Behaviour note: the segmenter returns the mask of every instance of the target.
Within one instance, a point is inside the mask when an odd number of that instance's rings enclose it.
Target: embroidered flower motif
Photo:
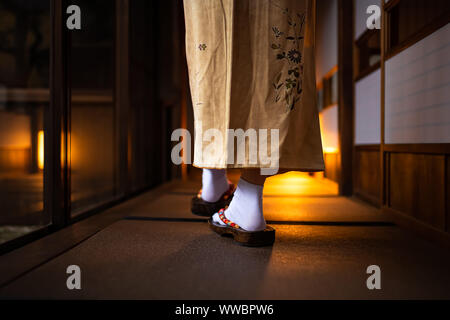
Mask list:
[[[284,32],[281,32],[277,27],[273,27],[272,29],[274,33],[276,38],[278,38],[283,35],[284,35]]]
[[[207,45],[205,44],[199,44],[198,48],[199,48],[200,51],[205,51],[207,47]]]
[[[286,89],[296,88],[295,87],[297,86],[297,82],[294,80],[289,78],[287,79],[286,80],[286,84],[285,82]]]
[[[292,14],[288,8],[284,8],[277,4],[271,0],[272,5],[281,10],[282,14],[286,16],[288,26],[288,30],[282,31],[276,26],[272,26],[272,30],[274,35],[274,43],[271,44],[271,48],[275,51],[275,56],[278,61],[285,61],[289,66],[288,72],[282,71],[277,75],[272,84],[275,91],[275,103],[283,101],[288,112],[293,110],[297,102],[300,100],[302,92],[302,80],[303,70],[302,57],[304,25],[306,16],[304,13],[300,14]]]
[[[300,63],[302,57],[300,52],[295,49],[293,49],[289,51],[287,55],[290,61],[292,61],[294,63]]]

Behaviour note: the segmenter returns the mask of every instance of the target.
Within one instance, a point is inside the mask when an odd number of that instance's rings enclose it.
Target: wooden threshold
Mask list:
[[[385,206],[381,209],[383,213],[387,214],[391,217],[393,222],[399,226],[411,231],[424,238],[430,241],[447,247],[450,249],[450,234],[436,228],[430,226],[406,214],[394,209]]]

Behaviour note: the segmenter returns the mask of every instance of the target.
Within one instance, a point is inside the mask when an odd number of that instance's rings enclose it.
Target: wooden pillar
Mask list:
[[[131,126],[129,112],[130,105],[129,88],[129,17],[130,7],[129,0],[116,0],[116,41],[115,90],[115,107],[116,141],[117,151],[115,155],[116,165],[116,190],[117,196],[124,196],[131,188],[131,176],[130,176],[132,157],[131,140],[131,132],[129,132]]]
[[[386,157],[385,148],[385,67],[386,55],[385,57],[387,36],[386,19],[385,2],[382,3],[381,37],[381,61],[380,65],[381,75],[381,90],[380,94],[381,98],[380,111],[380,203],[382,208],[385,206],[389,206],[388,197],[388,189],[389,185],[387,179],[387,171],[386,162],[389,161],[389,157]]]
[[[354,100],[353,73],[353,44],[354,30],[353,7],[353,0],[338,0],[338,95],[338,114],[340,163],[341,171],[339,185],[339,191],[340,195],[349,196],[353,194],[353,175],[352,171],[353,165],[353,148],[354,124],[353,120]]]
[[[188,85],[189,81],[188,79],[186,55],[185,38],[185,32],[184,9],[182,3],[178,3],[176,9],[176,20],[178,23],[178,35],[179,51],[180,53],[178,59],[180,59],[180,91],[181,95],[180,100],[180,108],[181,116],[180,127],[184,129],[188,129],[188,109],[187,111],[188,105],[187,101],[189,95],[188,91],[189,89]],[[183,162],[181,165],[181,176],[183,180],[188,180],[188,166],[185,162],[189,160],[185,151],[183,151]],[[183,137],[183,150],[187,150],[191,145],[187,146],[187,141]]]
[[[44,210],[52,222],[52,227],[61,228],[68,222],[70,215],[70,180],[67,155],[63,156],[64,162],[62,165],[61,156],[62,152],[67,152],[68,116],[68,112],[70,101],[68,78],[68,33],[64,20],[67,1],[51,0],[51,19],[52,25],[51,34],[50,67],[50,102],[49,107],[44,110]]]

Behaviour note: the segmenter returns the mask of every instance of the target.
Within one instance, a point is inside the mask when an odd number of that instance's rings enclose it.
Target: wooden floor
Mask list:
[[[190,200],[200,186],[199,174],[193,175],[189,181],[176,181],[154,190],[20,249],[0,257],[0,298],[127,299],[375,299],[450,298],[450,256],[447,248],[442,248],[392,224],[389,217],[381,215],[380,211],[362,202],[337,196],[337,187],[333,182],[299,173],[292,173],[268,179],[264,192],[264,208],[266,219],[276,230],[276,242],[272,248],[246,248],[234,244],[231,239],[220,237],[210,231],[203,218],[191,215],[189,211]],[[82,272],[82,290],[67,290],[66,285],[66,268],[70,265],[79,265]],[[378,265],[381,269],[382,290],[368,290],[366,286],[367,275],[366,270],[369,265]],[[237,182],[238,176],[231,171],[230,179]]]

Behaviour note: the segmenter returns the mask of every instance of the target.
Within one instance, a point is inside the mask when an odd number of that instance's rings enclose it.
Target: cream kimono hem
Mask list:
[[[309,171],[323,171],[324,165],[318,115],[316,104],[314,41],[315,23],[314,19],[315,0],[184,0],[186,28],[186,49],[195,122],[194,166],[208,168],[252,168],[270,167],[260,154],[279,155],[279,168]],[[230,139],[228,129],[242,129],[248,136],[243,139]],[[238,149],[246,151],[244,155],[236,155]],[[251,155],[257,145],[257,158]],[[278,130],[278,150],[276,146],[276,130]],[[258,138],[252,142],[254,130]],[[235,148],[229,148],[231,142]]]

